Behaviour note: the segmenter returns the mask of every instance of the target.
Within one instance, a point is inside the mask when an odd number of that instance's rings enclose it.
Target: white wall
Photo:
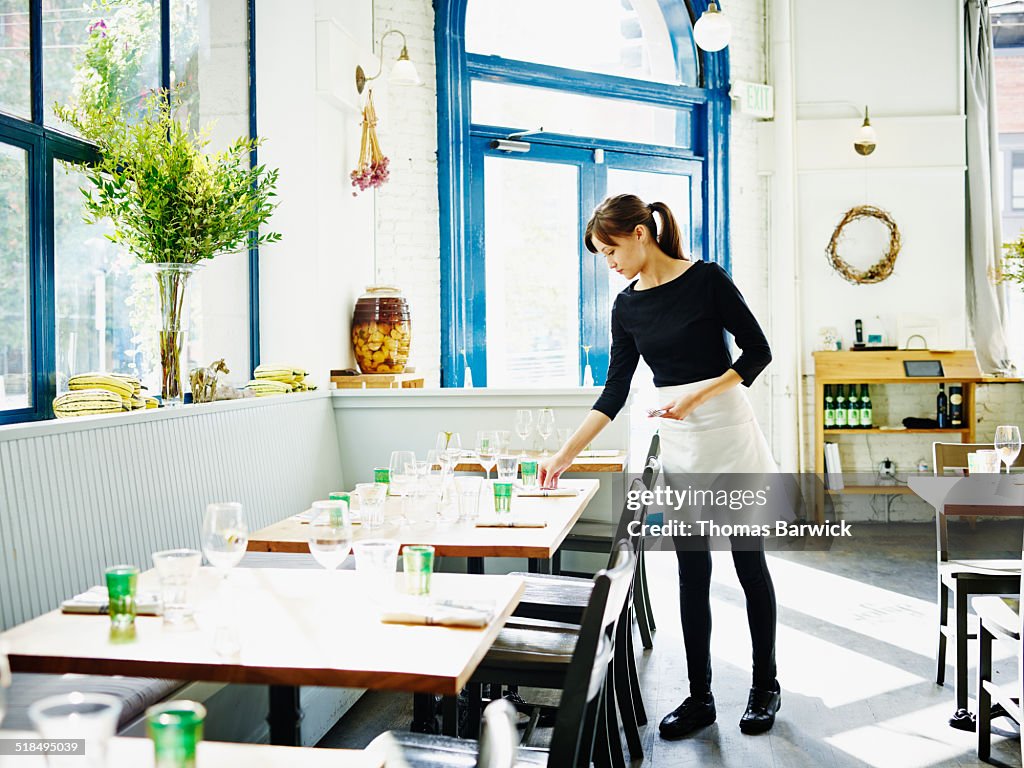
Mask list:
[[[279,206],[269,226],[283,234],[282,242],[261,249],[260,274],[261,360],[305,366],[319,385],[327,386],[329,369],[352,366],[350,329],[352,306],[372,277],[373,247],[373,197],[367,193],[354,198],[348,174],[357,163],[360,119],[353,74],[356,61],[367,63],[370,33],[370,0],[257,0],[257,69],[258,133],[268,140],[260,151],[260,162],[280,169]]]

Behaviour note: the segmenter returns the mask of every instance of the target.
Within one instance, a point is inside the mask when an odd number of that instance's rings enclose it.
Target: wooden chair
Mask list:
[[[978,710],[977,719],[977,755],[980,760],[989,761],[991,752],[991,719],[1004,714],[1020,725],[1022,721],[1022,703],[1024,699],[1024,614],[1020,607],[1020,599],[1011,599],[995,596],[974,597],[972,604],[980,622],[977,691]],[[992,642],[997,639],[1015,643],[1018,665],[1018,675],[1010,690],[1003,686],[997,685],[992,678]],[[1018,590],[1024,590],[1024,586],[1018,581]],[[1024,760],[1024,747],[1022,747],[1022,760]]]
[[[602,552],[609,551],[621,537],[616,533],[614,523],[589,521],[582,521],[576,524],[560,549],[569,551]],[[637,567],[638,577],[633,589],[634,617],[639,628],[643,647],[648,650],[653,649],[653,633],[657,630],[649,593],[644,553],[642,549],[637,551],[638,562]],[[652,489],[660,471],[660,437],[656,432],[652,437],[643,470],[643,478],[648,489]]]
[[[968,654],[967,641],[978,636],[968,632],[968,600],[973,595],[1015,594],[1019,586],[1022,560],[974,559],[949,559],[948,544],[947,517],[940,507],[936,512],[937,580],[939,615],[936,679],[937,685],[944,685],[947,638],[952,635],[955,643],[954,684],[957,710],[966,710],[968,703]],[[944,475],[948,469],[967,469],[967,454],[980,449],[993,449],[993,444],[936,443],[933,444],[934,475]],[[953,600],[954,626],[950,628],[948,621],[950,595]],[[1013,466],[1024,466],[1024,456],[1020,456]]]
[[[627,600],[635,568],[635,558],[627,541],[618,548],[615,567],[595,574],[594,585],[582,624],[574,634],[571,652],[563,677],[562,692],[549,750],[517,748],[515,766],[548,766],[552,768],[577,768],[590,765],[596,744],[600,750],[607,751],[609,735],[602,710],[607,706],[606,677],[613,657],[617,626]],[[402,764],[414,768],[462,768],[472,764],[475,755],[477,768],[492,767],[478,758],[482,750],[474,740],[391,731],[377,737],[366,749],[399,752]],[[545,661],[542,657],[538,662],[538,674],[522,680],[523,684],[534,684],[534,678],[540,676]],[[497,704],[500,712],[509,713],[508,702],[497,701],[488,706],[487,713]],[[496,746],[490,751],[497,754],[501,749]],[[558,661],[551,658],[546,660],[549,665]]]

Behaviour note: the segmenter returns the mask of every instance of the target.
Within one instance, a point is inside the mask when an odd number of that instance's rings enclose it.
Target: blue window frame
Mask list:
[[[466,52],[466,0],[434,0],[438,81],[440,226],[441,232],[442,386],[463,386],[467,366],[476,385],[487,385],[487,304],[485,256],[485,169],[489,158],[574,165],[578,171],[579,231],[593,208],[609,191],[609,172],[624,171],[675,175],[689,181],[690,249],[695,258],[715,261],[730,269],[727,211],[727,158],[729,113],[727,51],[707,55],[693,46],[692,21],[707,8],[707,0],[691,0],[685,5],[674,0],[656,0],[669,31],[676,64],[677,85]],[[477,124],[470,119],[474,85],[482,83],[525,87],[554,93],[609,100],[622,105],[642,104],[674,116],[674,133],[640,141],[613,135],[597,137],[578,131],[559,133],[547,131],[529,136],[530,152],[515,156],[490,147],[493,140],[538,126]],[[580,343],[590,346],[589,358],[597,384],[603,383],[609,356],[609,311],[611,293],[603,261],[586,252],[579,237],[579,315]],[[585,357],[581,348],[578,356],[581,381]]]
[[[28,209],[28,341],[30,362],[27,389],[31,399],[27,407],[0,409],[0,424],[52,418],[51,404],[56,392],[56,366],[55,333],[56,323],[54,245],[54,170],[57,161],[88,162],[96,158],[94,145],[51,126],[45,114],[43,0],[27,0],[31,114],[18,116],[5,113],[0,103],[0,146],[14,147],[24,152],[27,160],[26,200]],[[250,364],[254,369],[259,363],[258,288],[258,250],[250,249],[248,262],[249,292]],[[160,87],[169,88],[171,80],[171,0],[159,0],[160,52]],[[248,0],[249,135],[256,137],[255,68],[255,0]],[[254,165],[257,161],[254,150],[251,160]]]

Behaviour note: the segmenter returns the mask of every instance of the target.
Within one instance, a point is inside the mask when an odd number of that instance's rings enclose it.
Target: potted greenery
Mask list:
[[[84,189],[84,218],[89,224],[109,219],[113,232],[108,237],[143,262],[154,266],[161,305],[160,353],[162,372],[162,398],[165,404],[179,404],[183,397],[181,357],[186,331],[188,280],[205,259],[281,240],[277,232],[258,232],[274,212],[278,171],[250,165],[250,153],[261,141],[239,138],[225,151],[208,154],[209,130],[193,131],[187,117],[178,118],[182,103],[179,89],[153,91],[140,102],[124,98],[114,81],[123,70],[111,56],[123,47],[113,44],[106,23],[92,24],[82,68],[89,70],[71,105],[56,106],[56,115],[97,146],[98,160],[81,167],[91,186]]]

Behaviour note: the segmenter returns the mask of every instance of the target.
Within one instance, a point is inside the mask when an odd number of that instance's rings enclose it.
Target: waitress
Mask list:
[[[651,414],[659,416],[662,467],[667,474],[771,473],[778,470],[744,391],[770,362],[772,353],[760,326],[727,273],[715,263],[689,260],[683,250],[678,223],[664,202],[646,204],[634,195],[617,195],[599,204],[585,230],[585,244],[590,252],[603,254],[608,267],[632,281],[615,299],[611,314],[612,348],[606,384],[592,410],[569,440],[539,468],[542,487],[552,488],[577,455],[616,416],[626,402],[633,375],[641,355],[651,370],[662,406]],[[712,693],[710,588],[712,561],[706,540],[698,548],[677,546],[681,614],[690,695],[660,722],[660,734],[667,739],[681,738],[716,721],[716,709]],[[753,650],[753,680],[746,709],[738,723],[742,733],[763,733],[771,728],[782,701],[775,665],[776,599],[762,544],[736,546],[733,539],[732,558],[745,595]],[[726,340],[727,331],[743,353],[733,362]]]

